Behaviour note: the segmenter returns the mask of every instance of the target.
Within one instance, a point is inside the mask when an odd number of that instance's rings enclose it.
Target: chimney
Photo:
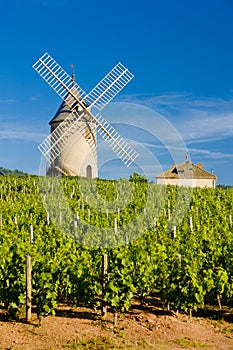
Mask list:
[[[198,163],[198,168],[202,169],[203,168],[202,163]]]

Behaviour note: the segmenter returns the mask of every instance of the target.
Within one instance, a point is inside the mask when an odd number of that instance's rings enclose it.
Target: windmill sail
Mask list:
[[[37,62],[32,66],[37,72],[52,88],[60,97],[64,100],[68,92],[70,96],[69,106],[71,107],[76,101],[82,101],[82,97],[86,94],[79,85],[75,82],[73,80],[55,60],[46,52],[41,58],[39,58]]]
[[[102,110],[130,81],[134,76],[127,68],[125,68],[123,64],[119,62],[98,84],[94,87],[88,95],[84,97],[85,101],[89,104],[90,108],[94,106],[99,110]]]
[[[58,157],[62,150],[66,145],[73,131],[73,133],[75,132],[76,128],[76,126],[79,120],[84,114],[79,115],[76,113],[72,113],[69,117],[64,120],[38,147],[41,152],[46,159],[50,162],[52,162]]]
[[[119,62],[93,89],[89,94],[86,94],[82,88],[68,75],[47,52],[32,66],[38,73],[53,89],[63,100],[65,99],[72,112],[38,147],[46,159],[51,162],[57,158],[67,143],[70,135],[80,128],[80,121],[84,116],[96,123],[97,131],[115,153],[123,162],[127,167],[135,160],[138,155],[131,145],[117,133],[117,131],[98,113],[94,116],[90,110],[93,106],[99,110],[103,109],[134,76]]]
[[[98,114],[94,116],[96,123],[97,127],[96,128],[98,133],[106,142],[109,146],[114,152],[122,161],[127,167],[131,165],[135,160],[138,155],[138,154],[132,146],[113,128],[104,118],[100,113],[96,113]]]

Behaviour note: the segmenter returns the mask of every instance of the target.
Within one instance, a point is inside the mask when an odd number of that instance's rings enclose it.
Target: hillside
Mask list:
[[[0,168],[0,175],[23,175],[28,174],[18,169],[11,170],[7,168],[1,167]]]
[[[172,186],[161,186],[136,179],[114,181],[108,180],[61,177],[50,178],[33,176],[1,176],[0,184],[0,349],[59,349],[69,347],[94,349],[177,349],[198,347],[205,349],[232,349],[233,245],[233,215],[232,188],[200,189],[180,188]],[[31,255],[31,296],[26,299],[26,262]],[[29,324],[25,324],[26,309],[31,309],[27,302],[32,300],[32,319]],[[107,317],[101,319],[101,312],[105,312],[105,306],[108,310]]]

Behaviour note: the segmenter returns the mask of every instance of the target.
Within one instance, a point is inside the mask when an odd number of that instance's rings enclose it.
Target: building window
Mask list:
[[[92,178],[92,169],[91,165],[88,165],[86,168],[86,177],[90,179]]]

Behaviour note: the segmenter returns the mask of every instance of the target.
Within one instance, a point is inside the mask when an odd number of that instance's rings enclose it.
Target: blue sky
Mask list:
[[[125,89],[117,97],[116,101],[139,105],[158,113],[172,126],[176,129],[188,150],[192,161],[196,163],[202,162],[205,169],[209,171],[213,170],[218,178],[218,183],[233,184],[233,18],[233,2],[229,0],[132,0],[104,1],[54,0],[0,0],[0,43],[1,47],[0,66],[0,165],[12,169],[18,168],[31,173],[38,173],[41,159],[37,146],[49,132],[48,124],[61,103],[60,99],[34,71],[31,65],[47,50],[66,71],[70,72],[70,64],[74,64],[77,81],[85,91],[89,91],[116,63],[121,60],[136,76]],[[146,165],[150,170],[150,176],[160,170],[165,170],[172,165],[173,157],[164,155],[163,144],[158,145],[158,141],[143,132],[136,132],[118,125],[125,137],[134,140],[135,146],[138,150],[144,147],[151,155],[151,162]],[[157,136],[159,119],[146,112],[139,123],[142,129],[149,122],[152,134]],[[120,166],[117,172],[118,161],[111,163],[100,172],[103,177],[118,177],[125,173]],[[115,104],[112,113],[109,109],[110,122],[127,123],[127,116],[115,119]],[[183,160],[185,159],[185,149],[181,149]],[[134,117],[128,116],[132,123]],[[153,164],[153,156],[157,163]]]

